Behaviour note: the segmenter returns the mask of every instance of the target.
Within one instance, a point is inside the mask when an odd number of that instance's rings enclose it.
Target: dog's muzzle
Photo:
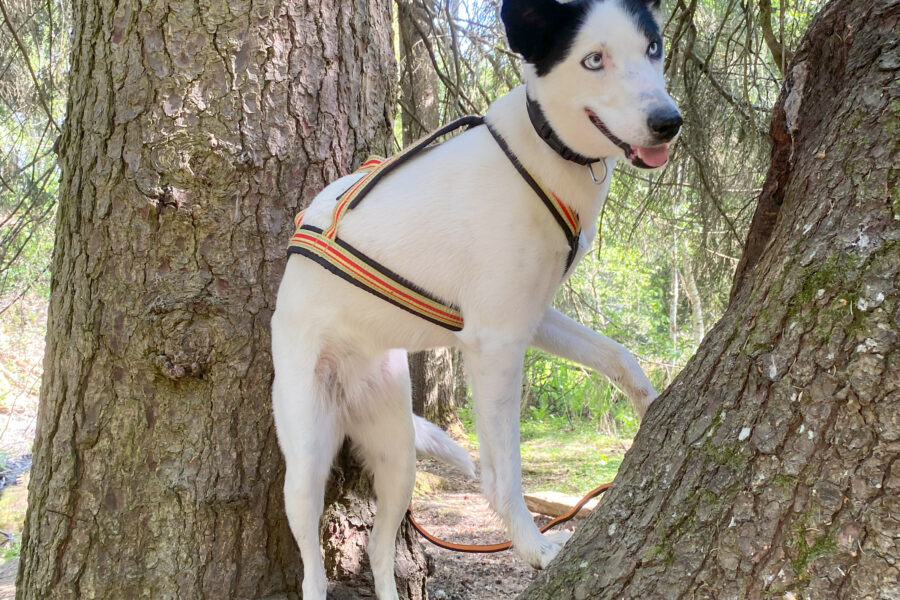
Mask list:
[[[663,137],[654,132],[654,136],[662,142],[658,145],[645,147],[637,146],[632,146],[614,135],[600,118],[589,109],[585,109],[590,120],[609,140],[623,150],[626,159],[634,166],[639,168],[650,169],[661,167],[667,162],[669,153],[668,143],[678,132],[683,121],[678,112],[665,114],[655,113],[648,118],[648,125],[652,131],[654,130],[649,121],[654,120],[659,129],[664,129],[666,134],[672,133],[667,137]]]

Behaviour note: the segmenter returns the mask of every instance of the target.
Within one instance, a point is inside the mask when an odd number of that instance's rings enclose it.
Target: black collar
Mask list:
[[[600,158],[593,158],[582,155],[576,152],[566,145],[558,136],[546,118],[539,104],[535,101],[526,93],[526,101],[527,111],[531,122],[536,132],[542,140],[554,150],[559,155],[563,158],[581,165],[588,165],[604,159]]]

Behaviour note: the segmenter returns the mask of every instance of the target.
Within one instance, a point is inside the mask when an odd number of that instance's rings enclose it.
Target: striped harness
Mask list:
[[[453,122],[388,158],[371,157],[354,173],[364,173],[363,177],[338,197],[330,227],[324,230],[303,222],[304,211],[300,212],[295,219],[296,228],[288,247],[288,254],[294,253],[307,257],[348,282],[398,307],[435,324],[456,332],[463,328],[463,317],[458,307],[443,301],[377,262],[339,238],[337,230],[342,217],[355,208],[381,179],[441,137],[463,127],[467,129],[484,124],[512,164],[545,205],[562,230],[570,246],[570,250],[563,273],[567,272],[575,257],[581,230],[577,214],[554,194],[546,190],[522,165],[499,134],[479,116],[467,116]]]

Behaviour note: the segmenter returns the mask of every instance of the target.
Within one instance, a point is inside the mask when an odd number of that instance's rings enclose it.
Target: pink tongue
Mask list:
[[[659,167],[665,164],[668,159],[668,145],[662,145],[661,146],[647,147],[636,147],[636,154],[642,159],[644,163],[651,167]]]

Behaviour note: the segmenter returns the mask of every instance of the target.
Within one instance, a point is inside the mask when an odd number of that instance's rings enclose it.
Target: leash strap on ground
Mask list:
[[[385,267],[339,238],[338,227],[343,217],[357,206],[380,180],[442,137],[462,128],[470,129],[486,123],[482,116],[465,116],[443,127],[388,158],[372,157],[366,160],[356,172],[364,175],[338,197],[333,211],[331,224],[325,230],[303,223],[304,210],[295,217],[296,228],[288,247],[288,253],[295,253],[306,257],[348,282],[412,314],[452,331],[460,331],[465,323],[458,307],[439,298]],[[574,259],[580,234],[580,225],[577,214],[554,194],[546,190],[522,165],[499,134],[486,125],[495,141],[519,173],[545,205],[563,231],[570,248],[563,273],[567,272]]]
[[[480,545],[460,544],[443,540],[428,532],[413,518],[411,506],[407,511],[406,515],[413,528],[428,541],[441,548],[457,552],[474,553],[495,553],[510,549],[513,544],[509,541],[493,544]],[[556,526],[571,520],[583,507],[590,500],[602,494],[610,487],[611,483],[604,483],[587,493],[574,507],[564,514],[553,519],[541,527],[540,531],[544,533]]]

